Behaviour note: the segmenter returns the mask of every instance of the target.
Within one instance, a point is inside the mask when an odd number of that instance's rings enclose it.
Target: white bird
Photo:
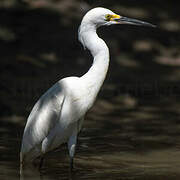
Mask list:
[[[46,153],[58,147],[67,141],[70,159],[70,168],[73,169],[73,158],[74,158],[78,134],[82,127],[82,126],[86,112],[91,108],[94,102],[106,76],[109,64],[109,50],[106,44],[96,33],[96,29],[101,26],[116,24],[128,24],[149,26],[154,27],[152,24],[118,15],[108,9],[97,7],[87,12],[83,18],[79,28],[79,40],[83,45],[86,48],[90,51],[93,57],[93,64],[86,74],[81,77],[69,77],[62,79],[52,86],[37,102],[33,108],[28,118],[26,126],[24,130],[20,155],[20,163],[22,168],[26,163],[34,161],[38,156],[43,158]]]

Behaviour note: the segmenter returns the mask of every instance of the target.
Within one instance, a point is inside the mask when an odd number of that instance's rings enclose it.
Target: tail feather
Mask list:
[[[21,151],[20,154],[20,162],[21,166],[23,166],[28,163],[34,163],[32,162],[36,160],[34,159],[36,159],[42,155],[41,148],[40,150],[40,146],[40,145],[33,148],[28,152],[24,153]]]

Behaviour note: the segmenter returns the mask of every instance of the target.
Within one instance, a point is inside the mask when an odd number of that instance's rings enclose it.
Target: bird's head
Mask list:
[[[150,24],[150,23],[134,19],[125,17],[117,14],[108,9],[100,7],[99,7],[92,9],[86,13],[82,20],[81,24],[79,28],[78,35],[79,41],[83,44],[84,48],[86,48],[86,44],[89,42],[87,42],[90,37],[90,34],[92,34],[88,32],[95,32],[98,27],[103,26],[111,25],[116,24],[129,24],[142,26],[146,26],[155,27],[155,25]]]
[[[156,26],[149,23],[142,21],[130,18],[125,17],[117,14],[108,9],[100,7],[98,7],[93,9],[92,9],[86,13],[86,14],[83,19],[83,21],[87,23],[91,23],[97,27],[108,25],[119,24],[129,24],[143,26],[147,26],[154,27]]]

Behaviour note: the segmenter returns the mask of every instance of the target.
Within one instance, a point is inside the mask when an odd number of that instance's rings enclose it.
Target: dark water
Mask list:
[[[87,116],[84,126],[84,128],[79,137],[78,146],[74,164],[75,168],[73,173],[69,173],[69,166],[68,155],[66,145],[63,146],[54,152],[47,154],[44,164],[40,173],[36,168],[28,167],[24,172],[24,176],[20,179],[98,179],[145,180],[143,179],[152,180],[165,180],[180,179],[180,144],[180,125],[178,122],[178,117],[171,115],[171,119],[167,114],[167,110],[162,111],[162,113],[155,113],[153,107],[139,107],[138,109],[132,108],[124,108],[124,113],[118,111],[123,107],[119,106],[114,111],[112,104],[101,100],[99,100],[91,111]],[[20,143],[23,130],[23,125],[18,126],[12,121],[7,124],[7,120],[0,128],[0,170],[0,179],[19,179],[19,155]],[[161,115],[166,112],[166,117]],[[157,112],[157,105],[155,109]]]
[[[79,136],[77,152],[74,161],[75,169],[73,173],[69,174],[69,164],[66,144],[52,153],[47,154],[41,172],[32,167],[27,168],[22,179],[32,180],[41,179],[45,180],[66,179],[72,179],[77,180],[81,179],[136,180],[180,180],[180,174],[180,72],[180,56],[179,52],[180,30],[178,5],[169,1],[150,1],[152,2],[132,1],[103,1],[105,6],[126,16],[148,21],[159,26],[155,29],[150,29],[130,26],[110,27],[98,31],[110,48],[111,56],[111,62],[109,73],[100,96],[96,104],[86,117],[82,132]],[[20,179],[19,172],[19,154],[22,135],[27,116],[37,99],[53,84],[63,77],[75,75],[80,76],[87,71],[91,63],[89,55],[85,54],[77,39],[77,28],[84,14],[76,1],[71,0],[72,5],[64,9],[65,1],[46,1],[54,3],[53,6],[39,7],[44,3],[35,4],[36,1],[28,1],[30,8],[17,7],[1,8],[0,19],[1,74],[0,106],[1,110],[0,125],[0,180]],[[62,2],[60,12],[50,9],[50,7],[58,7],[57,2]],[[92,7],[104,5],[99,1],[92,1]],[[1,3],[15,2],[6,0]],[[91,1],[80,1],[89,4]],[[113,93],[106,91],[111,89]]]

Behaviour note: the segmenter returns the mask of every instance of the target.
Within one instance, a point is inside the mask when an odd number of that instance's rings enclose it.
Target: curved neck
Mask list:
[[[89,49],[93,57],[93,63],[91,67],[88,72],[81,77],[88,85],[88,86],[93,87],[94,90],[98,93],[99,90],[103,83],[106,76],[109,64],[109,50],[105,42],[100,38],[98,36],[96,32],[96,27],[92,25],[87,26],[87,24],[84,28],[82,24],[81,25],[79,31],[79,39],[85,48]]]

